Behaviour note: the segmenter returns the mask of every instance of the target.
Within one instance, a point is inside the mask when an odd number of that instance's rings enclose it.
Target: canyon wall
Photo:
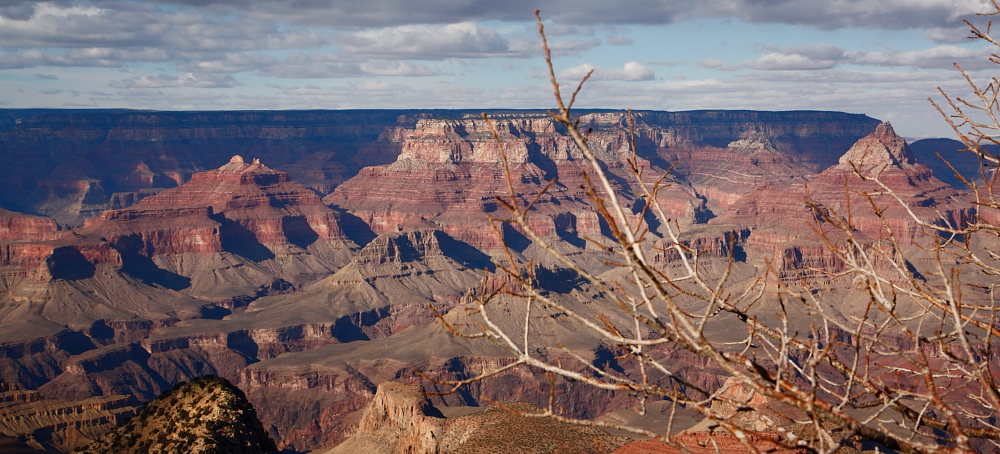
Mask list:
[[[0,220],[0,379],[61,403],[125,396],[148,401],[177,382],[208,374],[226,377],[244,389],[280,448],[303,450],[335,446],[353,432],[374,429],[361,416],[381,383],[391,381],[421,382],[414,370],[442,379],[466,378],[510,362],[510,353],[489,344],[456,338],[436,320],[438,315],[458,327],[475,327],[467,316],[477,292],[517,288],[510,279],[486,275],[503,262],[529,268],[546,294],[578,313],[596,317],[614,302],[545,252],[540,241],[570,256],[595,275],[615,277],[610,230],[585,189],[590,169],[563,128],[539,111],[489,111],[491,124],[472,111],[394,111],[180,112],[0,110],[0,153],[14,170],[0,179]],[[886,182],[913,199],[915,211],[938,209],[956,221],[976,215],[962,194],[934,177],[890,127],[866,116],[827,112],[636,112],[636,163],[647,168],[643,182],[650,185],[671,166],[655,205],[683,229],[680,245],[696,251],[709,274],[731,262],[733,280],[756,280],[770,262],[781,279],[793,279],[806,268],[836,272],[843,266],[811,229],[817,217],[807,202],[806,183],[817,208],[836,212],[843,204],[844,158],[887,167]],[[678,266],[679,257],[630,173],[629,122],[623,111],[586,111],[579,119],[633,223],[647,215],[650,257],[665,273]],[[492,399],[546,404],[548,380],[539,372],[519,368],[432,402],[441,407],[480,406]],[[632,368],[585,330],[550,309],[532,316],[545,341],[560,342],[601,367]],[[635,398],[624,393],[598,392],[579,384],[560,384],[559,404],[577,417],[593,417],[634,406]],[[722,385],[721,375],[702,359],[666,347],[654,355],[671,362],[686,381],[712,390]],[[540,242],[504,222],[504,203],[533,204],[527,219]],[[900,210],[887,212],[905,247],[920,239],[912,222]],[[877,239],[881,226],[876,216],[858,211],[859,234]],[[500,297],[489,309],[517,321],[524,315],[514,301]]]

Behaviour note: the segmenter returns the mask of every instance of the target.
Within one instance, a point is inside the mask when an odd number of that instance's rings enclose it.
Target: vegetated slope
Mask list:
[[[223,378],[211,376],[205,376],[186,383],[182,382],[152,401],[144,405],[135,416],[100,439],[77,451],[86,454],[143,454],[148,453],[223,454],[264,454],[277,452],[274,442],[264,429],[253,407],[239,389]]]

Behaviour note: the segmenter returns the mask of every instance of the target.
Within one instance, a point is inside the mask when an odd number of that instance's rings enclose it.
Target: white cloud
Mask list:
[[[769,53],[751,62],[746,63],[745,66],[755,69],[764,70],[807,70],[826,69],[833,68],[838,62],[835,60],[823,60],[813,59],[803,55],[795,54]]]
[[[336,38],[346,52],[358,55],[408,59],[439,60],[449,58],[477,58],[507,56],[520,56],[520,54],[511,50],[509,41],[501,36],[496,30],[470,21],[442,26],[408,25],[385,29],[358,32],[348,35],[342,35]]]
[[[281,78],[306,79],[369,76],[404,76],[408,77],[436,75],[438,71],[428,67],[403,61],[374,59],[365,61],[358,61],[327,53],[318,52],[314,53],[294,53],[288,56],[285,60],[261,67],[259,72],[261,75]]]
[[[232,76],[225,74],[203,73],[204,74],[186,73],[176,76],[163,74],[157,75],[143,75],[138,77],[117,81],[113,81],[108,85],[114,88],[129,89],[152,89],[181,87],[196,88],[230,88],[239,84]]]
[[[956,62],[969,71],[996,67],[988,60],[994,49],[989,48],[973,49],[949,45],[944,45],[922,50],[909,52],[891,51],[872,52],[868,51],[845,51],[838,47],[827,44],[781,48],[771,46],[765,48],[776,51],[764,55],[752,61],[743,62],[742,66],[760,70],[817,70],[830,69],[843,64],[850,64],[863,66],[906,67],[917,69],[951,69]]]
[[[637,62],[627,62],[622,69],[602,69],[589,63],[585,63],[575,67],[566,69],[558,73],[557,78],[565,80],[581,80],[588,72],[593,71],[590,80],[609,80],[632,81],[644,81],[653,80],[655,75],[653,70]]]
[[[738,66],[731,65],[725,62],[719,60],[711,59],[706,59],[698,62],[698,66],[703,67],[709,69],[724,71],[734,71],[738,69]]]
[[[957,63],[965,69],[972,70],[996,68],[997,65],[989,61],[991,54],[997,50],[992,48],[971,49],[948,45],[941,45],[933,48],[908,52],[853,52],[849,54],[851,63],[862,65],[881,66],[900,66],[918,69],[948,69],[953,68],[953,63]]]

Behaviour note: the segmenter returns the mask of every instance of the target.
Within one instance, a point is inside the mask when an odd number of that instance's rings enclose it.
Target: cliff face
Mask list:
[[[0,130],[0,157],[20,173],[0,175],[0,206],[13,210],[49,215],[62,224],[80,225],[85,218],[97,216],[113,202],[135,197],[151,188],[174,187],[187,181],[195,173],[222,166],[234,154],[260,159],[274,167],[289,172],[294,180],[325,195],[365,167],[391,163],[403,152],[400,134],[420,122],[458,120],[459,124],[478,117],[480,112],[384,110],[378,111],[184,112],[161,112],[58,110],[33,110],[0,110],[0,115],[9,120]],[[834,163],[841,152],[872,129],[877,122],[865,116],[822,112],[780,112],[701,111],[695,112],[637,112],[640,147],[671,149],[664,157],[668,162],[702,145],[722,146],[758,131],[777,138],[777,148],[816,171]],[[487,111],[492,117],[506,119],[514,131],[543,132],[555,128],[542,111]],[[592,114],[587,127],[617,130],[608,144],[617,149],[624,145],[627,127],[619,111]],[[560,140],[535,140],[523,137],[521,153],[535,153],[535,143],[542,149],[559,146]],[[475,160],[459,148],[448,147],[430,153],[460,156],[465,161]],[[444,137],[449,125],[430,126]],[[572,156],[572,148],[564,148],[558,154]],[[474,153],[487,151],[489,144],[476,150],[465,149]],[[481,127],[473,127],[472,134],[485,132]],[[413,157],[428,158],[418,152]],[[467,133],[459,127],[454,133]]]
[[[0,144],[5,162],[25,172],[0,176],[0,204],[18,211],[35,212],[55,217],[59,222],[79,225],[84,218],[99,214],[113,193],[135,192],[148,188],[176,186],[187,181],[192,174],[221,166],[234,154],[259,158],[292,172],[297,180],[317,188],[330,189],[351,176],[362,166],[382,163],[393,158],[393,150],[382,150],[372,144],[387,126],[409,122],[408,111],[293,111],[271,112],[147,112],[125,111],[4,110],[13,120],[0,130]]]
[[[176,383],[209,373],[243,385],[279,447],[300,450],[335,446],[353,431],[377,432],[412,415],[440,435],[462,426],[484,438],[499,415],[451,426],[416,410],[393,413],[399,406],[383,399],[369,420],[359,421],[381,382],[416,379],[414,369],[442,379],[465,378],[511,361],[505,351],[457,339],[436,323],[432,308],[456,326],[473,326],[465,313],[474,289],[515,289],[510,279],[484,277],[504,240],[514,261],[532,270],[545,292],[578,313],[596,316],[613,303],[508,224],[490,225],[488,218],[507,216],[496,196],[508,194],[500,150],[507,155],[518,203],[526,204],[554,179],[527,219],[540,236],[593,273],[614,278],[616,257],[601,249],[611,233],[581,186],[589,169],[561,127],[539,112],[493,112],[499,146],[488,123],[466,112],[399,112],[177,113],[38,113],[0,131],[0,149],[22,173],[0,177],[0,205],[24,194],[26,211],[54,213],[56,219],[0,211],[0,378],[68,402],[123,394],[149,400]],[[957,221],[974,213],[961,197],[912,160],[902,139],[869,117],[821,112],[636,112],[636,157],[649,185],[676,161],[657,202],[684,230],[680,243],[701,253],[699,264],[711,274],[733,258],[733,280],[755,280],[768,260],[786,280],[807,267],[836,272],[844,266],[809,227],[816,217],[806,204],[806,183],[818,209],[842,212],[844,178],[854,187],[872,191],[843,165],[858,158],[886,166],[880,176],[923,211],[937,208]],[[621,112],[589,112],[580,119],[633,221],[647,206],[629,173],[628,118]],[[528,370],[515,370],[433,403],[448,406],[481,405],[486,399],[546,403],[546,377]],[[604,365],[617,361],[597,340],[555,313],[537,313],[531,323],[543,334]],[[632,397],[566,383],[557,402],[573,416],[591,417],[634,406]],[[723,382],[704,360],[666,348],[656,353],[689,382],[717,390]],[[654,264],[669,273],[679,257],[655,221],[647,238]],[[891,224],[900,237],[914,242],[916,230],[903,212],[889,210]],[[875,239],[881,225],[873,215],[854,211],[860,234]],[[519,305],[499,297],[489,309],[519,321]],[[407,442],[430,449],[430,440],[416,435]],[[82,217],[84,228],[67,228]],[[482,438],[482,446],[504,441]]]

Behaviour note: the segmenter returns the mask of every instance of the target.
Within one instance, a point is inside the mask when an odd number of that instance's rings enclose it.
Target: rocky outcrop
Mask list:
[[[364,409],[355,434],[346,441],[328,453],[333,454],[348,453],[423,454],[436,454],[442,451],[440,444],[445,431],[444,416],[428,402],[419,385],[387,382],[380,385],[373,399]]]
[[[542,410],[530,404],[508,404],[503,408],[494,408],[448,420],[426,400],[419,385],[388,382],[380,385],[372,401],[365,407],[355,433],[343,443],[324,453],[329,454],[355,453],[362,454],[407,454],[528,453],[568,451],[583,453],[607,452],[620,446],[628,440],[624,437],[612,436],[598,429],[570,425],[542,418],[529,418],[516,413],[538,413]]]
[[[841,159],[839,164],[824,171],[809,185],[813,199],[842,217],[848,216],[847,202],[854,208],[850,212],[852,225],[861,232],[873,238],[887,238],[889,227],[899,244],[906,246],[917,240],[920,228],[907,212],[907,208],[922,219],[962,227],[975,220],[976,209],[968,202],[968,196],[956,191],[933,175],[931,169],[915,161],[913,154],[906,142],[894,132],[888,123],[883,123],[871,134],[860,140]],[[906,202],[905,208],[873,181],[863,181],[854,174],[856,172],[867,178],[876,178]],[[872,202],[880,208],[886,206],[881,218],[873,211]],[[845,183],[850,189],[850,194],[845,194]]]
[[[277,449],[258,419],[254,408],[246,399],[242,391],[226,380],[207,375],[187,383],[180,383],[154,400],[145,404],[134,417],[96,441],[82,448],[78,452],[91,454],[169,452],[202,453],[236,453],[263,454],[276,453]]]
[[[751,452],[742,441],[735,436],[727,432],[707,433],[698,433],[686,432],[672,437],[672,441],[684,447],[686,451],[671,446],[665,442],[650,440],[633,441],[614,451],[613,454],[679,454],[685,452],[693,454],[740,454]],[[778,434],[763,433],[746,435],[747,443],[751,444],[760,452],[776,454],[805,454],[806,450],[784,448],[780,443],[782,440]]]
[[[897,135],[888,122],[884,122],[879,125],[874,132],[866,136],[853,145],[839,160],[836,169],[850,170],[855,169],[865,176],[873,176],[882,171],[892,169],[915,170],[916,161],[912,152],[903,138]]]

